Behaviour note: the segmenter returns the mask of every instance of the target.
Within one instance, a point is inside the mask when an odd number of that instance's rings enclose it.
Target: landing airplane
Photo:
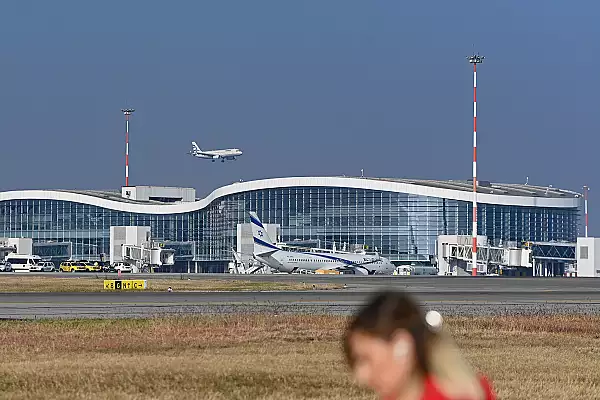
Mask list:
[[[272,243],[262,223],[255,212],[250,212],[250,217],[254,243],[253,256],[259,261],[278,271],[291,273],[299,269],[311,271],[322,270],[335,270],[341,272],[347,272],[361,275],[392,274],[396,267],[388,259],[378,255],[362,254],[297,252],[285,251]]]
[[[243,153],[241,150],[236,148],[219,150],[206,150],[204,151],[200,149],[196,142],[192,141],[192,150],[188,154],[192,155],[199,158],[211,159],[214,162],[220,158],[223,163],[226,160],[235,160],[237,156],[241,156]]]

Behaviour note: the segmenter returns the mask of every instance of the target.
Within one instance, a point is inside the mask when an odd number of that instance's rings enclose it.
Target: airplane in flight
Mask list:
[[[219,159],[223,162],[226,160],[235,160],[237,157],[242,155],[243,153],[240,149],[234,148],[230,149],[214,150],[201,150],[195,141],[192,141],[192,150],[188,153],[196,157],[201,158],[210,159],[214,162]]]
[[[253,255],[255,259],[277,271],[291,273],[299,269],[311,271],[322,270],[332,270],[361,275],[392,274],[396,267],[389,260],[376,254],[327,253],[300,252],[286,251],[273,244],[256,213],[250,211],[250,217],[254,242]]]

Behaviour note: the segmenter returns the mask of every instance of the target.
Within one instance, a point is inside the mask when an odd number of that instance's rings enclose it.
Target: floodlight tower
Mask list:
[[[589,187],[587,186],[583,186],[584,192],[584,203],[585,223],[585,237],[588,237],[588,195]]]
[[[135,110],[131,108],[125,108],[120,110],[125,114],[126,126],[126,142],[125,163],[125,186],[129,186],[129,117]]]
[[[477,234],[478,230],[477,211],[477,111],[477,99],[476,95],[477,81],[476,70],[477,64],[482,63],[485,57],[476,54],[467,57],[469,63],[473,64],[473,113],[473,200],[472,233],[472,264],[473,262],[472,271],[472,276],[477,276]]]

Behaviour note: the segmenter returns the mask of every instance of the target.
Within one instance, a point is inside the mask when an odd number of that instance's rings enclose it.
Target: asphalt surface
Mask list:
[[[339,283],[347,288],[336,290],[327,290],[256,292],[105,292],[97,293],[0,293],[0,319],[27,318],[73,318],[142,317],[189,314],[242,313],[268,312],[273,313],[350,314],[374,293],[386,288],[400,288],[411,293],[429,309],[436,309],[446,315],[552,314],[560,313],[600,314],[600,280],[568,278],[434,277],[399,277],[395,276],[379,277],[299,275],[238,275],[220,274],[208,275],[155,274],[141,275],[137,274],[130,277],[138,279],[230,279],[274,282]],[[89,276],[97,274],[45,274],[40,275],[68,277]],[[113,274],[99,274],[103,277],[114,278]]]
[[[537,289],[542,288],[546,289],[559,288],[595,288],[600,289],[600,279],[590,278],[565,278],[561,277],[553,278],[513,277],[469,277],[415,276],[386,276],[378,275],[374,276],[354,275],[288,274],[189,274],[184,273],[180,274],[159,273],[147,274],[133,274],[127,273],[122,275],[123,279],[151,279],[234,280],[242,280],[258,282],[292,282],[353,284],[363,286],[387,286],[425,284],[453,288],[464,287],[471,288],[475,287],[496,288],[530,288]],[[0,273],[0,276],[35,276],[69,278],[98,277],[109,279],[117,279],[117,273],[56,273]]]

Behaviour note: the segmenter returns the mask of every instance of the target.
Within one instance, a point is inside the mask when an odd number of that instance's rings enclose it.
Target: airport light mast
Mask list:
[[[129,185],[129,117],[135,110],[131,108],[125,108],[120,110],[125,114],[126,126],[126,142],[125,163],[125,186],[128,187]]]
[[[587,239],[588,235],[588,195],[589,187],[585,185],[583,186],[584,192],[584,203],[585,223],[585,236]]]
[[[473,66],[473,126],[473,200],[472,233],[472,276],[477,276],[477,234],[478,230],[477,211],[477,111],[476,93],[477,83],[476,68],[478,64],[483,62],[484,57],[479,55],[474,54],[466,58]]]

